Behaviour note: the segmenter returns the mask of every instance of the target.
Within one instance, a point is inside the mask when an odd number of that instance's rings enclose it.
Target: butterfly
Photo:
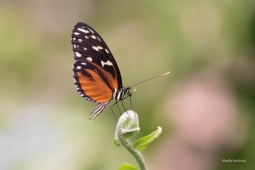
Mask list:
[[[74,58],[75,60],[73,68],[73,73],[74,83],[78,92],[82,97],[91,102],[96,102],[97,106],[93,109],[90,115],[89,119],[92,120],[94,119],[104,112],[105,108],[107,107],[111,100],[115,100],[115,103],[119,102],[127,97],[131,96],[130,90],[129,86],[123,88],[121,74],[117,64],[110,50],[100,35],[91,27],[85,23],[79,22],[74,27],[72,33],[72,37],[71,42],[73,46]]]

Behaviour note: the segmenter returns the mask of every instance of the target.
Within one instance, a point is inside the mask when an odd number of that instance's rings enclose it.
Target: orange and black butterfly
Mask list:
[[[123,87],[121,75],[117,64],[110,50],[102,38],[93,28],[88,25],[84,23],[79,22],[74,26],[72,34],[72,41],[75,63],[74,62],[73,72],[74,82],[76,86],[77,90],[81,96],[89,101],[98,103],[96,107],[93,110],[90,115],[90,119],[94,119],[102,113],[105,109],[111,100],[113,99],[117,102],[122,100],[127,97],[131,95],[130,91],[130,87]]]

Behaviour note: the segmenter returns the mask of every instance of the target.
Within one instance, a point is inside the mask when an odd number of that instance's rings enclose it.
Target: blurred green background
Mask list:
[[[124,149],[113,144],[115,120],[109,108],[96,121],[88,122],[88,117],[95,104],[87,102],[79,96],[73,84],[72,72],[73,56],[72,47],[70,42],[72,29],[76,22],[86,22],[101,34],[114,55],[122,74],[124,87],[156,75],[170,71],[170,75],[137,86],[132,98],[134,110],[139,114],[141,131],[140,136],[148,134],[158,126],[163,127],[163,135],[152,144],[144,153],[150,169],[165,170],[171,169],[180,170],[207,170],[211,169],[224,170],[252,170],[255,166],[255,134],[254,130],[255,112],[255,1],[251,0],[212,1],[164,0],[155,1],[81,0],[68,1],[64,0],[33,0],[11,1],[0,1],[0,79],[0,170],[115,170],[123,163],[136,164],[131,156]],[[223,160],[241,160],[234,163],[224,163]],[[128,100],[124,104],[129,107]]]

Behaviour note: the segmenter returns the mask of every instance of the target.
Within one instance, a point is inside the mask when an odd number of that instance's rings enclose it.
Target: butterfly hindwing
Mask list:
[[[90,101],[99,103],[103,102],[110,101],[112,97],[112,89],[114,89],[118,86],[116,82],[113,78],[100,67],[93,63],[94,62],[86,61],[88,60],[82,61],[79,60],[74,63],[74,69],[73,67],[74,75],[74,79],[77,90],[80,94],[81,96]]]

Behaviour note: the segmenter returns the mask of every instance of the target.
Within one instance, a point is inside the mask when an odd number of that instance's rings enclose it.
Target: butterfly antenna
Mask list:
[[[166,72],[166,73],[152,77],[143,81],[140,82],[132,85],[129,87],[136,86],[137,85],[145,82],[159,77],[164,76],[168,74],[170,74],[170,72]]]

